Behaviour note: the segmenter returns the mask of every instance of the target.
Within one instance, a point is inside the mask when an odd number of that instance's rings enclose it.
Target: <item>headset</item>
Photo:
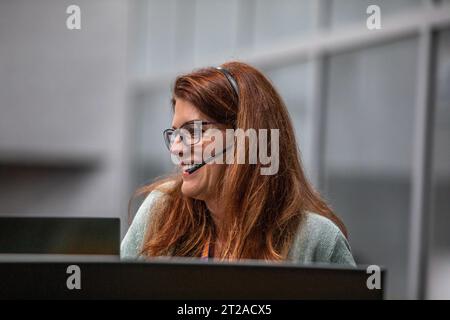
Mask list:
[[[218,156],[223,154],[226,151],[232,147],[232,146],[233,145],[225,147],[221,152],[219,152],[212,156],[204,160],[199,164],[197,164],[185,170],[186,173],[191,174],[193,173],[205,165],[213,160]],[[235,79],[228,70],[224,68],[219,66],[220,67],[215,67],[215,69],[220,71],[227,79],[233,89],[234,93],[239,100],[239,89],[237,83]]]

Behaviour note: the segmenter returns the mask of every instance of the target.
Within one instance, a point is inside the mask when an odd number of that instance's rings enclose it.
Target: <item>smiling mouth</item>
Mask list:
[[[190,161],[189,163],[181,162],[180,167],[183,170],[181,171],[186,171],[194,168],[198,166],[199,164],[194,161],[191,163]]]
[[[191,165],[182,165],[181,167],[182,171],[186,171],[195,167],[197,165],[193,164]]]

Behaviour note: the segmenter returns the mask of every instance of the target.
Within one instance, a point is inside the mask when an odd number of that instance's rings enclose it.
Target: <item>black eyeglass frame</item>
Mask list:
[[[163,132],[163,136],[165,144],[169,151],[170,151],[174,140],[176,139],[176,135],[173,139],[173,142],[171,137],[174,133],[178,132],[178,134],[182,137],[181,132],[182,134],[182,129],[186,130],[188,130],[184,128],[189,125],[194,125],[194,130],[198,130],[198,126],[209,125],[213,125],[218,123],[216,122],[207,121],[201,120],[192,120],[185,123],[181,126],[178,128],[169,128],[164,130]],[[187,139],[181,139],[181,141],[185,146],[190,147],[200,142],[201,141],[202,133],[201,131],[197,138],[193,139],[194,141],[189,143],[188,144]],[[195,126],[196,124],[198,124],[196,128]]]

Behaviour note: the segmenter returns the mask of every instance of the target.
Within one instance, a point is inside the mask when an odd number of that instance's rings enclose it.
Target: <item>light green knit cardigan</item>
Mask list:
[[[307,212],[304,222],[295,237],[287,258],[290,261],[307,264],[312,263],[341,264],[356,266],[355,262],[353,258],[349,244],[345,237],[334,223],[328,219],[316,213]],[[141,249],[149,220],[152,213],[155,208],[155,203],[165,196],[161,191],[155,190],[148,195],[137,212],[121,244],[120,254],[122,259],[135,259],[140,258],[139,254]]]

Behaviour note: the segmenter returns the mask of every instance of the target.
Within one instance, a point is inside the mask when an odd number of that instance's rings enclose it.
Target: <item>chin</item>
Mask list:
[[[183,183],[181,187],[181,191],[185,196],[196,199],[201,200],[203,200],[202,194],[203,192],[202,187],[197,185],[194,181],[183,181]]]

